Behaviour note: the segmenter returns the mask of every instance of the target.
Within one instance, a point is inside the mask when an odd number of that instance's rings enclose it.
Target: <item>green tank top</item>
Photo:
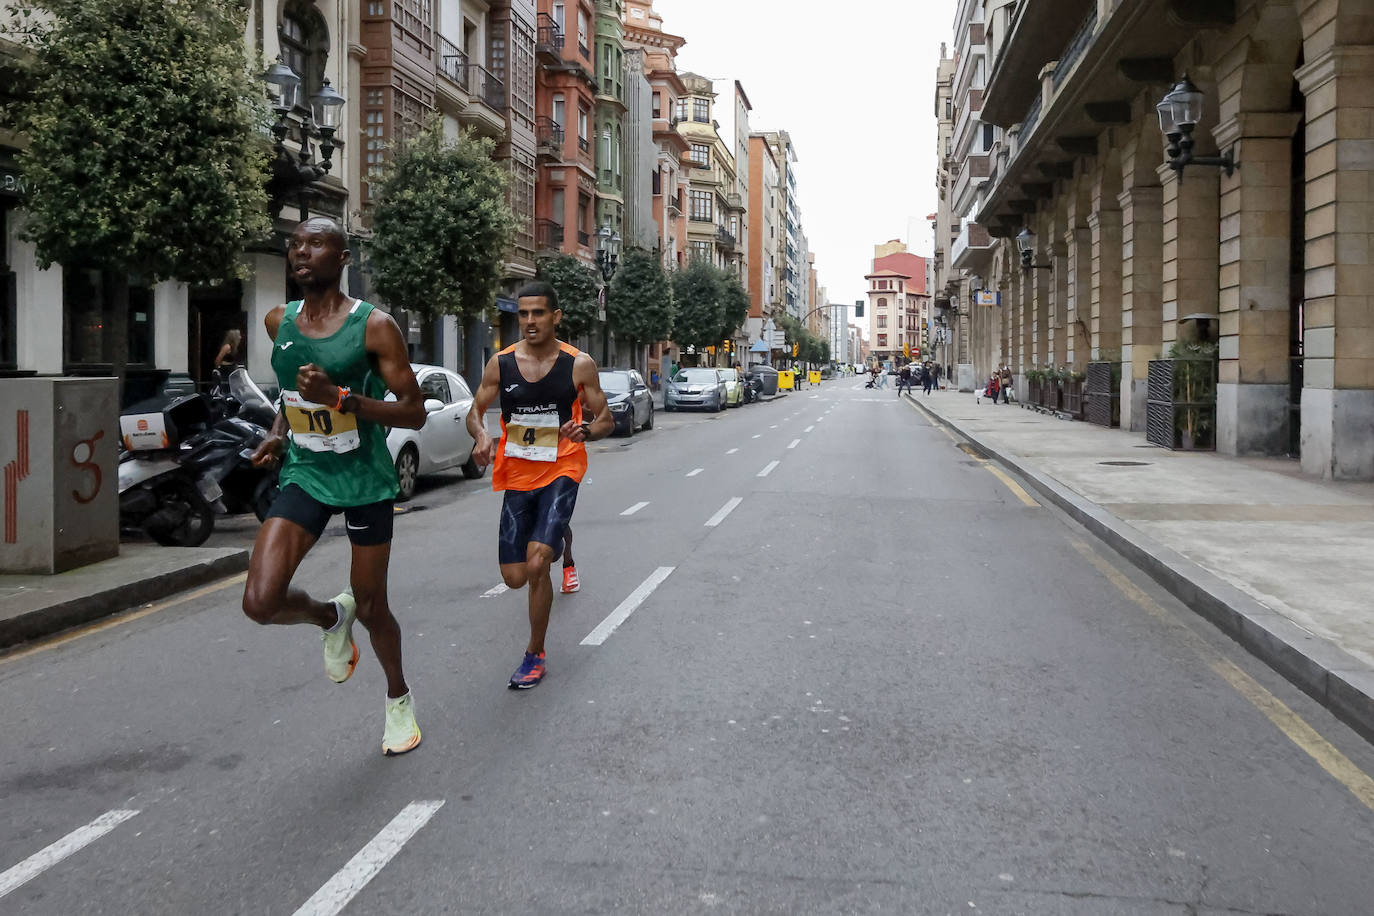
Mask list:
[[[326,338],[313,338],[303,335],[295,323],[303,303],[298,300],[288,303],[273,346],[271,363],[282,393],[281,409],[285,412],[290,427],[289,444],[280,475],[280,487],[294,483],[319,502],[335,508],[358,506],[396,498],[398,491],[396,471],[385,442],[386,430],[381,426],[335,410],[332,406],[305,401],[295,389],[298,369],[309,362],[320,367],[334,383],[371,398],[383,398],[386,387],[365,347],[365,327],[374,306],[358,299],[338,331]]]

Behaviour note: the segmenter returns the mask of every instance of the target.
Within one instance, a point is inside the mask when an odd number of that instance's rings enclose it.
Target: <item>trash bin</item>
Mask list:
[[[765,396],[776,396],[778,392],[778,371],[770,366],[760,364],[750,367],[745,378],[752,379],[756,377],[762,382],[761,394]]]

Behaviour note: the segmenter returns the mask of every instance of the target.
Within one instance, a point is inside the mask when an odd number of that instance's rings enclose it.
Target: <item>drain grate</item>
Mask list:
[[[1148,466],[1150,462],[1137,461],[1131,460],[1110,460],[1098,462],[1099,465],[1122,467],[1127,467]]]

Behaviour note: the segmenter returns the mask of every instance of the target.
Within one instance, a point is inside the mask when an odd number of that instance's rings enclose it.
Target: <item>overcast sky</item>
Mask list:
[[[874,245],[895,237],[906,241],[914,254],[931,255],[934,243],[926,215],[935,211],[936,126],[933,92],[941,42],[951,43],[955,0],[850,0],[838,7],[766,3],[755,0],[655,0],[665,30],[688,41],[678,56],[678,67],[714,79],[739,79],[752,104],[751,129],[786,129],[798,150],[797,187],[804,229],[830,302],[852,302],[863,298]]]

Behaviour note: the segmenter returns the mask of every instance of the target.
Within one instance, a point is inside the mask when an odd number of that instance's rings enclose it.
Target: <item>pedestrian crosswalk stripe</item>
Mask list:
[[[140,813],[136,810],[117,809],[109,811],[87,824],[75,830],[21,862],[0,874],[0,899],[4,896],[111,831],[124,822]]]
[[[335,916],[373,879],[444,804],[444,800],[411,802],[304,904],[295,911],[295,916]]]

